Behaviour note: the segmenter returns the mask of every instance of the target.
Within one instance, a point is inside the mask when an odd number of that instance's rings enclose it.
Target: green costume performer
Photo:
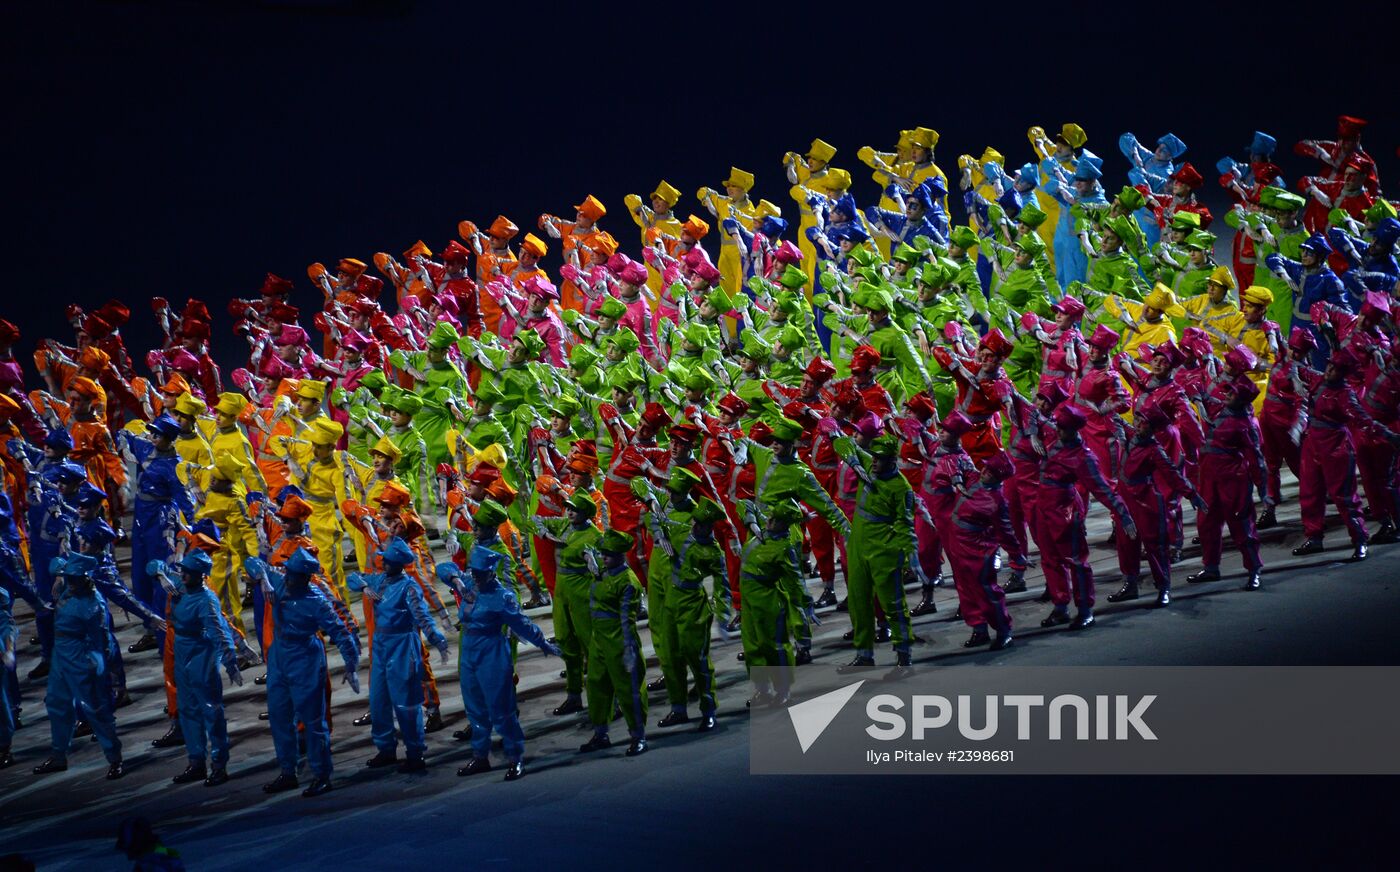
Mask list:
[[[595,551],[604,534],[593,522],[598,506],[588,493],[578,490],[571,495],[566,506],[567,517],[559,518],[534,517],[535,529],[542,537],[554,542],[558,569],[553,602],[553,619],[554,635],[564,661],[566,676],[566,700],[552,712],[560,716],[584,710],[581,701],[592,629],[590,596],[594,578],[589,563],[589,551]]]
[[[647,566],[647,612],[652,641],[661,669],[673,715],[678,711],[684,716],[687,695],[686,664],[679,651],[679,634],[671,609],[671,579],[677,546],[689,533],[694,505],[689,492],[701,479],[687,468],[672,468],[664,493],[643,477],[634,478],[631,483],[632,492],[651,508],[644,514],[654,543]],[[697,683],[706,679],[697,674]],[[667,721],[678,722],[668,715]],[[672,725],[663,720],[662,725]]]
[[[771,503],[767,523],[762,530],[749,538],[742,556],[740,588],[744,615],[741,632],[746,668],[757,690],[749,705],[786,704],[791,690],[795,657],[791,632],[792,614],[803,607],[792,599],[792,591],[801,586],[797,547],[792,536],[793,526],[801,521],[802,509],[792,498]]]
[[[590,586],[590,605],[591,633],[588,654],[588,712],[596,733],[579,751],[588,752],[611,747],[608,726],[616,707],[622,710],[632,741],[626,753],[633,757],[646,751],[645,724],[648,703],[646,689],[645,660],[636,626],[642,594],[641,585],[627,563],[627,555],[635,545],[634,537],[621,531],[609,530],[598,543],[603,565]]]
[[[1226,224],[1249,234],[1254,241],[1256,262],[1262,266],[1255,271],[1255,283],[1268,288],[1274,294],[1274,302],[1267,308],[1266,319],[1279,324],[1283,335],[1289,335],[1294,303],[1294,292],[1286,282],[1262,267],[1266,256],[1276,253],[1295,261],[1300,259],[1302,244],[1310,235],[1298,217],[1306,202],[1302,196],[1270,185],[1261,190],[1259,198],[1260,212],[1247,212],[1238,206],[1223,216]]]
[[[370,464],[369,451],[382,434],[382,427],[378,425],[380,407],[378,401],[388,384],[388,379],[382,371],[374,370],[363,376],[358,387],[344,402],[348,417],[347,432],[347,451],[363,464]]]
[[[468,387],[467,379],[457,364],[448,359],[448,350],[460,340],[459,332],[449,323],[439,321],[427,339],[427,350],[422,352],[408,352],[397,350],[391,353],[389,360],[392,365],[412,376],[418,395],[422,398],[423,407],[415,417],[415,423],[428,447],[428,457],[432,468],[451,459],[445,436],[455,420],[449,408],[450,401],[466,395]]]
[[[674,630],[674,654],[680,662],[683,674],[687,671],[694,676],[701,715],[699,731],[706,732],[715,728],[716,701],[714,671],[710,653],[711,629],[717,612],[723,621],[727,619],[729,590],[724,552],[714,540],[713,525],[725,517],[724,509],[712,500],[701,496],[695,503],[691,513],[692,525],[679,542],[669,538],[674,527],[666,524],[667,540],[674,553],[669,559],[671,569],[666,598],[670,622]],[[689,721],[683,696],[679,704],[673,701],[672,710],[658,725],[665,726]],[[706,590],[704,582],[713,578],[713,594]],[[652,554],[660,549],[658,538]]]
[[[417,394],[390,386],[381,392],[380,403],[389,415],[390,426],[383,433],[401,452],[395,467],[396,474],[415,499],[418,510],[425,514],[432,505],[435,511],[441,510],[433,484],[433,477],[426,440],[415,425],[414,418],[423,408],[423,401]]]

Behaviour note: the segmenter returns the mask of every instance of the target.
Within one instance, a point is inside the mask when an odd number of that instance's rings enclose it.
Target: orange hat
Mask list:
[[[591,250],[601,252],[605,257],[610,257],[618,251],[618,242],[611,234],[604,231],[596,234],[585,245]]]
[[[516,496],[516,491],[507,484],[503,478],[498,478],[489,485],[486,489],[489,496],[497,501],[503,506],[510,506],[513,502]]]
[[[547,254],[548,250],[546,243],[531,233],[527,233],[521,245],[522,251],[527,251],[538,258],[542,258]]]
[[[591,221],[596,221],[606,215],[606,209],[600,201],[592,195],[588,195],[583,202],[579,204],[575,207],[578,212]]]
[[[509,239],[513,238],[519,234],[519,227],[502,215],[498,215],[491,225],[488,231],[489,235],[498,239]]]
[[[578,456],[568,461],[567,467],[570,472],[586,476],[592,476],[598,471],[598,463],[596,459],[588,456]]]
[[[368,266],[365,263],[355,258],[341,258],[338,264],[339,270],[346,273],[357,277],[363,274]]]
[[[704,238],[708,234],[710,227],[707,222],[695,215],[690,215],[682,227],[682,230],[697,241]]]
[[[178,395],[192,392],[189,384],[184,377],[177,373],[170,375],[167,381],[161,389],[162,393]]]
[[[411,493],[402,483],[395,481],[385,482],[382,492],[374,499],[377,503],[395,510],[406,508],[411,504]]]
[[[18,414],[22,409],[15,400],[9,396],[4,394],[0,394],[0,421],[5,421]]]
[[[400,535],[406,542],[412,542],[417,539],[426,535],[426,531],[419,518],[415,515],[411,513],[401,519],[403,526],[403,530]]]
[[[422,240],[418,240],[409,248],[404,253],[405,260],[410,260],[416,255],[420,255],[424,257],[431,257],[433,253]]]
[[[84,369],[93,370],[102,370],[106,368],[110,362],[110,356],[103,350],[95,346],[88,346],[82,353],[80,360],[80,364]]]
[[[87,399],[92,400],[96,399],[101,396],[103,392],[96,382],[89,378],[80,376],[70,380],[68,384],[68,389]]]
[[[313,506],[300,497],[294,494],[287,497],[280,508],[276,513],[277,517],[287,520],[305,520],[311,517],[314,512]]]
[[[189,542],[191,546],[204,552],[212,554],[222,550],[222,544],[217,540],[204,533],[190,533],[185,531],[181,531],[182,536]]]

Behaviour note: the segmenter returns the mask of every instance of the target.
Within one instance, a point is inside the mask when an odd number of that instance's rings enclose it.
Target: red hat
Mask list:
[[[260,294],[264,296],[282,296],[289,295],[293,289],[293,283],[289,280],[268,272],[265,276],[263,283],[260,289]]]
[[[717,406],[721,411],[738,416],[745,414],[749,408],[749,403],[733,393],[727,393],[718,401]]]
[[[345,349],[356,352],[362,352],[368,348],[370,340],[359,331],[351,329],[342,334],[340,341],[340,345]]]
[[[374,300],[366,298],[357,298],[347,303],[348,308],[357,314],[367,317],[372,315],[379,310],[379,306]]]
[[[719,282],[721,278],[721,273],[707,258],[694,267],[694,274],[708,284],[713,285]]]
[[[927,420],[935,416],[937,412],[936,405],[934,401],[927,392],[919,392],[910,397],[905,404],[908,409],[913,412],[922,420]]]
[[[1084,304],[1076,298],[1072,296],[1066,296],[1050,306],[1051,310],[1056,313],[1063,314],[1075,319],[1081,318],[1086,313],[1086,308]]]
[[[106,302],[94,312],[115,329],[119,329],[129,321],[131,309],[119,301],[113,299]]]
[[[17,341],[21,336],[19,328],[8,320],[0,319],[0,343],[7,344],[12,344]]]
[[[488,487],[491,483],[501,478],[501,471],[494,466],[484,462],[477,465],[468,476],[468,482],[479,485],[484,488]]]
[[[778,263],[786,265],[800,265],[803,259],[800,249],[790,241],[785,241],[774,251],[774,260]]]
[[[1299,351],[1309,352],[1317,347],[1317,341],[1311,330],[1301,325],[1294,325],[1291,330],[1288,340],[1288,348]]]
[[[1014,464],[1009,454],[1004,451],[999,451],[987,459],[983,466],[983,471],[990,472],[997,480],[1002,481],[1010,477],[1014,472]]]
[[[445,262],[464,261],[468,259],[470,252],[468,249],[456,240],[451,240],[444,248],[440,254]]]
[[[671,416],[661,405],[655,402],[650,402],[645,407],[641,416],[641,422],[649,425],[657,431],[673,422]]]
[[[274,340],[274,344],[280,346],[298,346],[307,344],[309,337],[304,329],[294,324],[283,324],[279,332]]]
[[[1368,122],[1362,119],[1351,116],[1342,115],[1337,118],[1337,136],[1340,138],[1352,138],[1359,137],[1363,129],[1367,126]]]
[[[1120,339],[1120,335],[1115,331],[1100,323],[1087,341],[1089,345],[1099,349],[1105,352],[1109,352],[1116,346]]]
[[[95,314],[90,314],[85,316],[82,322],[82,331],[92,337],[98,339],[104,338],[112,333],[113,327],[103,319]]]
[[[992,328],[980,341],[979,346],[989,350],[998,357],[1005,358],[1009,356],[1014,349],[1013,345],[998,328]]]
[[[1056,408],[1053,416],[1056,425],[1067,429],[1078,430],[1087,424],[1087,415],[1082,408],[1072,403],[1063,403]]]
[[[694,445],[701,433],[700,429],[692,423],[686,422],[682,422],[669,427],[667,432],[672,441],[676,441],[689,445]]]
[[[835,372],[835,367],[831,362],[821,357],[815,357],[803,371],[815,383],[820,386],[825,384]]]
[[[860,345],[853,351],[850,366],[851,373],[864,373],[877,366],[881,363],[882,357],[879,351],[870,345]]]
[[[618,279],[634,286],[639,286],[646,283],[647,279],[647,270],[643,265],[635,261],[628,261],[617,273]]]
[[[1204,181],[1201,175],[1190,162],[1185,162],[1173,173],[1169,177],[1171,181],[1178,182],[1186,185],[1193,190],[1201,187]]]
[[[756,421],[751,427],[749,433],[749,437],[760,444],[766,446],[771,446],[775,440],[771,428],[767,424],[762,421]]]
[[[266,312],[267,317],[273,321],[285,324],[293,324],[298,320],[299,314],[298,308],[289,304],[280,301],[273,303],[267,307]]]
[[[1060,382],[1052,380],[1045,383],[1040,387],[1036,395],[1037,397],[1046,399],[1052,407],[1057,406],[1069,397],[1068,393]]]
[[[1241,344],[1233,347],[1223,357],[1226,366],[1240,372],[1248,372],[1253,370],[1257,364],[1257,358],[1254,352],[1247,346]]]
[[[974,427],[973,422],[962,412],[957,409],[948,414],[940,424],[940,428],[947,433],[959,437],[971,431]]]
[[[850,381],[842,381],[839,386],[833,401],[834,408],[841,409],[851,409],[859,407],[863,402],[863,398]]]
[[[206,304],[201,300],[189,298],[181,314],[182,320],[199,320],[207,322],[212,321],[210,312]]]
[[[802,425],[804,431],[810,431],[821,418],[820,414],[804,403],[799,400],[793,400],[785,405],[782,409],[782,415]]]
[[[1353,154],[1348,157],[1343,166],[1348,169],[1352,169],[1363,174],[1369,174],[1371,170],[1372,166],[1371,162],[1363,156],[1358,154]]]
[[[208,322],[192,319],[187,319],[182,321],[179,327],[179,332],[183,337],[201,340],[207,340],[211,334]]]
[[[591,457],[596,459],[598,457],[597,453],[596,440],[592,439],[579,439],[572,444],[571,457]]]

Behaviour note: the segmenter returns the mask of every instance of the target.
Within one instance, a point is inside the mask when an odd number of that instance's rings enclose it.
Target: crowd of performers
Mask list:
[[[121,333],[134,313],[121,302],[67,311],[75,336],[25,341],[15,324],[0,320],[0,453],[5,479],[0,499],[0,766],[11,765],[21,680],[44,681],[53,748],[36,773],[64,770],[74,735],[95,735],[116,779],[124,773],[114,713],[129,702],[122,661],[150,650],[163,659],[169,728],[155,746],[187,748],[188,767],[173,780],[218,785],[229,777],[222,682],[265,660],[266,714],[281,772],[266,791],[297,789],[300,760],[310,769],[309,797],[330,789],[328,640],[341,651],[344,679],[358,694],[365,660],[375,767],[423,770],[427,734],[444,726],[431,653],[446,661],[456,635],[470,775],[489,770],[492,731],[503,738],[508,780],[520,777],[524,740],[515,705],[514,662],[519,639],[562,657],[566,686],[555,716],[586,712],[596,731],[580,751],[605,750],[620,711],[632,756],[647,751],[648,691],[665,691],[663,726],[716,727],[712,635],[738,636],[755,685],[750,705],[785,705],[821,609],[849,613],[853,671],[874,667],[877,643],[893,645],[895,678],[911,671],[912,618],[934,612],[934,589],[951,576],[970,647],[1012,644],[1005,594],[1024,590],[1029,557],[1038,553],[1050,608],[1041,626],[1092,627],[1096,594],[1084,524],[1092,500],[1111,511],[1122,580],[1111,601],[1150,596],[1167,607],[1192,508],[1203,564],[1189,582],[1219,579],[1224,528],[1243,557],[1247,590],[1261,586],[1258,528],[1274,525],[1283,467],[1297,477],[1305,539],[1294,554],[1322,551],[1327,504],[1339,510],[1356,559],[1395,537],[1400,366],[1395,316],[1399,222],[1360,139],[1364,121],[1342,116],[1335,140],[1298,142],[1293,152],[1316,173],[1287,185],[1272,138],[1262,132],[1215,173],[1234,205],[1216,216],[1196,200],[1205,180],[1177,136],[1118,138],[1128,181],[1114,192],[1081,127],[1031,128],[1019,167],[991,147],[947,176],[934,160],[935,130],[903,130],[892,150],[859,149],[880,199],[862,210],[835,148],[820,140],[781,160],[792,204],[756,199],[754,175],[736,168],[682,220],[682,194],[667,182],[625,201],[626,234],[595,196],[524,231],[504,215],[482,225],[463,220],[447,245],[310,266],[303,285],[269,273],[254,299],[233,299],[220,319],[203,301],[150,301],[164,343],[133,360]],[[213,339],[247,344],[248,364],[224,376],[209,353]],[[116,606],[145,623],[146,634],[123,651],[112,632]],[[35,639],[21,643],[11,612],[17,598],[33,609]],[[645,617],[661,673],[652,682],[636,625]],[[522,613],[552,603],[552,637]],[[1228,264],[1214,260],[1221,225],[1233,231]],[[113,548],[127,542],[132,559],[123,572]],[[32,352],[37,382],[15,356]]]

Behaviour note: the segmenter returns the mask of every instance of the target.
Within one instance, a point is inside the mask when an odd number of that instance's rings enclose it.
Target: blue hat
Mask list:
[[[1101,178],[1103,174],[1097,163],[1097,159],[1089,160],[1081,158],[1078,163],[1075,172],[1073,176],[1073,180],[1080,181],[1096,181]]]
[[[321,571],[321,566],[317,557],[304,548],[298,548],[284,565],[286,572],[307,575],[315,575]]]
[[[836,200],[832,207],[832,211],[840,211],[846,214],[852,219],[856,218],[861,214],[852,195],[847,193]]]
[[[56,557],[51,565],[51,572],[56,575],[71,577],[76,576],[88,576],[98,565],[97,559],[92,556],[71,551],[66,557]]]
[[[1033,163],[1026,163],[1018,170],[1017,177],[1018,181],[1028,182],[1034,188],[1039,186],[1039,171],[1037,165]]]
[[[105,492],[85,480],[80,486],[76,498],[77,504],[82,505],[105,502],[108,496]]]
[[[78,528],[78,533],[81,538],[92,544],[104,547],[115,540],[115,531],[104,519],[94,519],[83,524]]]
[[[761,224],[760,231],[767,236],[779,236],[787,230],[789,225],[786,219],[776,216],[765,216]]]
[[[191,526],[190,531],[193,534],[203,534],[217,542],[222,542],[222,537],[220,531],[211,518],[203,518],[198,520]]]
[[[474,571],[494,571],[504,555],[499,552],[485,546],[477,545],[471,551],[469,568]]]
[[[173,438],[179,434],[181,430],[180,424],[168,413],[163,413],[147,425],[148,429],[155,433]]]
[[[44,440],[44,446],[59,450],[72,450],[74,446],[72,438],[68,431],[62,428],[55,428],[47,433]]]
[[[1166,147],[1169,155],[1172,160],[1179,158],[1187,149],[1186,144],[1178,137],[1172,133],[1166,133],[1157,140],[1157,145]]]
[[[944,178],[937,176],[932,176],[921,183],[921,187],[926,187],[931,198],[936,201],[940,200],[947,195],[947,187]]]
[[[1327,239],[1322,234],[1313,234],[1300,244],[1300,248],[1307,249],[1319,257],[1325,257],[1331,254],[1333,250]]]
[[[1249,149],[1249,154],[1254,155],[1271,156],[1274,152],[1278,143],[1275,138],[1267,134],[1260,131],[1255,131]]]
[[[931,209],[935,199],[926,185],[922,184],[914,188],[910,194],[910,197],[919,202],[927,209]]]
[[[437,564],[435,571],[438,578],[445,582],[461,574],[457,565],[451,561],[445,561]]]
[[[294,495],[304,499],[304,492],[296,485],[289,484],[282,487],[277,494],[276,498],[279,508],[289,497]]]
[[[1400,238],[1400,221],[1393,217],[1387,217],[1378,223],[1372,233],[1372,241],[1385,245],[1394,245]]]
[[[65,462],[47,467],[44,471],[44,477],[53,482],[76,482],[86,480],[86,470],[81,466],[70,461]]]
[[[1216,168],[1217,172],[1222,175],[1231,174],[1238,168],[1239,164],[1233,159],[1229,157],[1223,157],[1217,161]]]
[[[182,570],[206,576],[212,572],[213,565],[211,555],[200,549],[192,549],[185,554],[179,565]]]
[[[849,240],[858,245],[866,241],[870,238],[868,233],[859,225],[853,223],[837,229],[833,234],[833,238],[838,241]]]
[[[414,553],[406,541],[396,536],[382,549],[377,552],[386,563],[392,563],[404,566],[413,564],[416,558]]]

